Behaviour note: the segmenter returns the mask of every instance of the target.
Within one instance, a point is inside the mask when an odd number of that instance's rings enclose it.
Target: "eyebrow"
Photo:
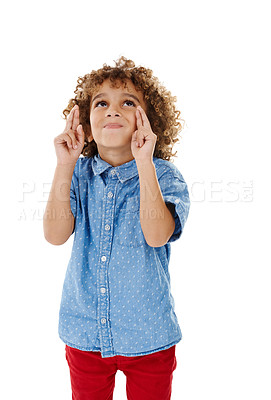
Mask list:
[[[140,101],[137,97],[132,94],[128,93],[122,93],[123,98],[124,96],[128,96],[134,99],[139,103],[140,103]],[[96,98],[99,98],[103,97],[107,95],[106,93],[101,93],[99,94],[93,98],[92,103],[93,103]]]

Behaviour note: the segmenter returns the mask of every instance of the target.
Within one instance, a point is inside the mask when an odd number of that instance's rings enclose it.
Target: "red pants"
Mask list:
[[[107,358],[102,358],[100,352],[95,352],[83,351],[70,347],[66,345],[66,357],[70,370],[72,393],[72,400],[112,400],[115,383],[115,375],[118,370],[122,370],[126,377],[126,391],[128,400],[169,400],[171,397],[173,373],[177,366],[177,362],[175,354],[175,345],[165,350],[146,355],[140,356],[128,357],[119,355]]]

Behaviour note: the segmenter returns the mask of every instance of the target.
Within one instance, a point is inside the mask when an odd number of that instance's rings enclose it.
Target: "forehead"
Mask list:
[[[126,82],[124,83],[119,80],[113,81],[113,82],[108,79],[106,79],[102,84],[98,86],[94,92],[92,97],[93,97],[100,93],[111,93],[112,91],[117,92],[121,94],[122,92],[126,92],[137,95],[141,101],[145,101],[144,100],[143,92],[141,90],[137,90],[135,86],[132,81],[128,80],[124,81]]]

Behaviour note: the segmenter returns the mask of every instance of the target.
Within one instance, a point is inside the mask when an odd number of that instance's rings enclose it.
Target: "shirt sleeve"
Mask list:
[[[78,177],[77,173],[78,167],[78,159],[74,169],[72,178],[71,182],[70,193],[70,204],[71,210],[75,220],[74,227],[72,234],[74,233],[75,229],[76,222],[77,208],[77,201],[78,183]]]
[[[174,218],[175,222],[175,229],[172,235],[167,242],[173,242],[180,238],[189,213],[190,205],[190,200],[187,185],[182,175],[177,168],[173,165],[171,169],[166,168],[165,172],[162,175],[158,180],[165,204],[169,204],[169,208]]]

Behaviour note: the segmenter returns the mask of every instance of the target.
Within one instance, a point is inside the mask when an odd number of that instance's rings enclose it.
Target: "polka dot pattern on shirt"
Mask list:
[[[190,201],[186,183],[175,165],[162,159],[153,158],[160,187],[165,202],[174,205],[175,229],[167,244],[160,247],[150,247],[146,242],[141,228],[139,216],[140,200],[139,180],[135,159],[117,167],[113,167],[97,155],[92,158],[82,157],[78,159],[73,174],[70,193],[71,209],[75,218],[74,237],[73,247],[64,282],[59,315],[59,336],[68,345],[85,351],[100,351],[103,358],[118,355],[131,356],[149,354],[172,346],[181,340],[182,335],[174,309],[174,300],[171,293],[168,265],[171,251],[170,243],[180,238],[189,212]]]

